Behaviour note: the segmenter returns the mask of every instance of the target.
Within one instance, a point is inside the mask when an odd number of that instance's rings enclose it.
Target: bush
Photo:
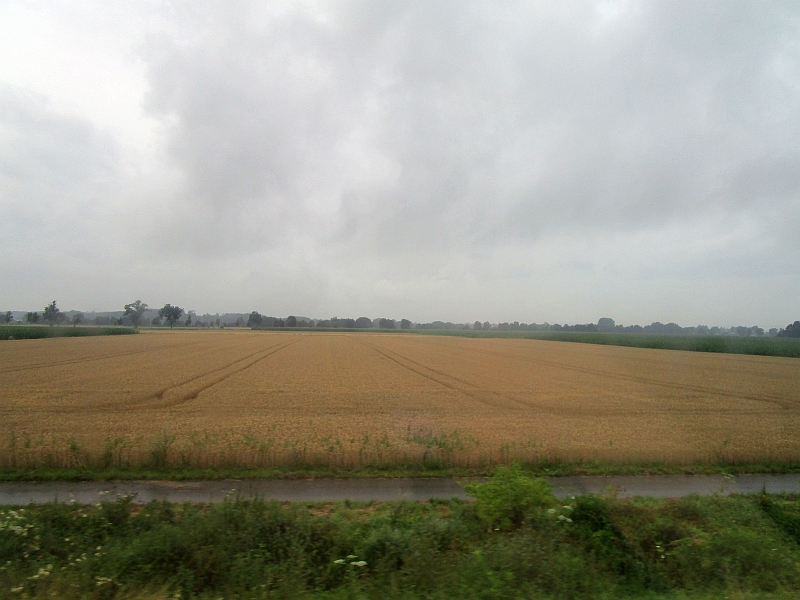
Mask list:
[[[509,467],[499,467],[491,480],[483,484],[469,484],[465,486],[467,493],[476,498],[477,517],[491,529],[507,530],[520,527],[526,519],[532,516],[536,510],[554,505],[556,500],[552,493],[552,485],[543,478],[533,479],[525,476],[519,464],[514,464]]]

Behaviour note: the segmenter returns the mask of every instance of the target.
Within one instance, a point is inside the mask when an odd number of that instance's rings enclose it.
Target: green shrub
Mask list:
[[[610,514],[607,502],[595,496],[583,496],[576,499],[576,504],[571,516],[574,528],[583,539],[588,552],[600,563],[606,566],[619,580],[624,586],[660,591],[665,591],[666,587],[661,578],[645,555],[628,540]]]
[[[532,516],[536,510],[554,505],[556,500],[552,493],[552,485],[544,478],[531,479],[524,474],[520,465],[515,463],[509,467],[499,466],[491,481],[481,484],[469,484],[465,486],[467,493],[476,498],[476,512],[481,521],[491,529],[500,530],[507,530],[520,527],[526,519]]]
[[[773,522],[798,544],[800,544],[800,509],[797,502],[778,497],[770,497],[763,494],[759,500],[759,504],[761,508]]]

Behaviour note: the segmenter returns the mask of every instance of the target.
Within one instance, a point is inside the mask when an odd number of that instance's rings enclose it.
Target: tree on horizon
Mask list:
[[[124,316],[128,316],[131,320],[135,328],[138,328],[141,319],[148,307],[148,305],[137,299],[135,302],[124,305]]]
[[[57,322],[58,322],[64,317],[60,310],[57,306],[54,299],[50,304],[46,306],[44,310],[43,315],[44,320],[48,322],[51,327]]]
[[[165,320],[169,325],[172,330],[174,323],[178,321],[183,314],[184,310],[177,306],[173,306],[169,304],[165,304],[159,311],[159,317]]]

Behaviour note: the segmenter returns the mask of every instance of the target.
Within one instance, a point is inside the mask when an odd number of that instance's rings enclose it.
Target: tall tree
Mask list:
[[[159,317],[164,319],[169,325],[172,330],[174,323],[180,319],[184,312],[182,308],[168,304],[165,304],[163,308],[159,309]]]
[[[256,311],[252,311],[248,318],[247,326],[252,328],[253,327],[262,327],[264,319],[262,315]]]
[[[74,327],[83,322],[84,318],[84,317],[83,313],[78,312],[73,315],[71,320]]]
[[[141,319],[148,307],[147,303],[142,303],[141,300],[136,300],[135,302],[124,305],[124,315],[129,317],[135,328],[138,328]]]
[[[60,309],[56,306],[56,302],[54,299],[50,304],[46,306],[44,310],[43,315],[44,320],[48,322],[51,327],[57,322],[61,321],[62,315]]]
[[[38,312],[28,312],[26,315],[26,321],[29,323],[34,324],[39,322],[40,318],[40,316]]]
[[[412,324],[409,319],[402,319],[401,322],[401,329],[410,329]]]
[[[800,337],[800,321],[795,321],[795,322],[786,326],[786,328],[781,331],[777,334],[780,337]]]
[[[297,319],[294,315],[290,315],[286,320],[286,326],[289,327],[296,327],[297,325]]]
[[[3,316],[3,322],[5,323],[9,323],[13,321],[14,319],[13,315],[11,311],[6,311],[4,315]]]

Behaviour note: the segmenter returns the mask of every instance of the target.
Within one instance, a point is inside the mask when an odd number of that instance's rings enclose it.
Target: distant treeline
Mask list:
[[[672,322],[665,324],[657,322],[644,326],[636,325],[626,326],[615,323],[613,319],[603,318],[596,323],[570,325],[509,322],[494,324],[479,321],[469,324],[436,321],[428,323],[413,323],[406,319],[398,320],[383,318],[373,320],[366,317],[352,318],[334,318],[326,320],[317,320],[290,316],[285,319],[276,317],[264,316],[255,311],[249,315],[246,322],[241,321],[236,325],[254,328],[280,328],[287,327],[341,329],[390,329],[451,331],[546,332],[658,335],[764,337],[800,337],[800,320],[786,326],[786,328],[765,330],[757,326],[736,326],[729,328],[700,325],[693,327],[684,327]]]
[[[246,313],[207,314],[201,315],[168,304],[157,311],[139,300],[124,306],[125,310],[111,313],[84,313],[76,311],[60,311],[54,301],[46,307],[41,315],[37,312],[13,314],[11,310],[0,314],[0,322],[54,323],[89,324],[100,326],[121,326],[218,328],[231,327],[270,328],[380,329],[466,331],[509,331],[622,334],[759,337],[800,337],[800,320],[789,324],[784,328],[773,328],[766,331],[758,326],[735,326],[728,328],[702,325],[683,327],[673,322],[666,323],[654,322],[649,325],[622,325],[607,317],[602,318],[596,323],[576,324],[503,322],[495,324],[488,322],[459,323],[436,321],[425,323],[415,323],[407,319],[371,318],[367,317],[318,319],[291,315],[285,318],[263,315],[257,311]]]

